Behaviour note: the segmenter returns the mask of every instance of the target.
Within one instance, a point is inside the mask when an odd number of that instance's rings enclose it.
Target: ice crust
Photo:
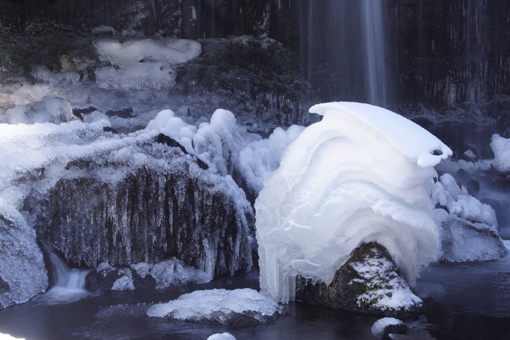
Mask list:
[[[227,290],[223,289],[201,290],[182,295],[178,299],[170,301],[167,303],[156,304],[148,309],[147,313],[150,317],[171,318],[180,320],[202,322],[211,322],[224,324],[237,323],[235,320],[240,318],[248,318],[255,322],[262,323],[272,319],[277,315],[284,314],[285,309],[268,296],[263,295],[252,289],[244,288],[246,289]]]
[[[232,335],[230,333],[224,332],[225,333],[220,333],[214,334],[208,337],[207,340],[236,340],[236,338]]]
[[[432,218],[432,204],[424,183],[437,175],[433,166],[450,155],[452,151],[436,138],[417,125],[390,111],[366,104],[352,103],[328,103],[314,106],[310,110],[324,115],[323,120],[308,127],[289,145],[279,168],[266,177],[265,186],[255,203],[257,215],[257,238],[259,246],[261,291],[278,301],[286,303],[294,298],[295,276],[298,275],[330,284],[336,270],[347,261],[352,250],[362,244],[374,241],[386,248],[407,280],[413,285],[420,268],[434,258],[438,242],[437,228]]]

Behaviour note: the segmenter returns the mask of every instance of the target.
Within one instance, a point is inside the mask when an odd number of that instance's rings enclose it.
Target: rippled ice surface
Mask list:
[[[205,339],[211,334],[229,332],[238,339],[373,339],[370,328],[379,317],[362,315],[296,303],[287,304],[288,315],[271,324],[241,327],[205,324],[197,324],[147,317],[145,312],[153,303],[167,301],[196,289],[226,288],[231,289],[244,287],[258,289],[258,273],[251,273],[245,277],[220,279],[204,285],[191,285],[160,290],[131,292],[111,292],[101,295],[81,295],[79,300],[71,299],[58,304],[48,296],[38,296],[28,303],[0,310],[0,333],[6,333],[29,340],[92,339]],[[416,288],[417,292],[433,307],[426,314],[429,321],[403,320],[411,329],[412,339],[508,339],[510,335],[510,256],[501,260],[481,263],[449,264],[434,264],[424,270]]]

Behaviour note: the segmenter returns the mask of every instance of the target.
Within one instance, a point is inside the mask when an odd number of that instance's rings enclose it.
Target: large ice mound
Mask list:
[[[354,249],[364,243],[377,242],[386,248],[408,281],[413,284],[420,268],[433,258],[438,244],[438,230],[432,218],[433,207],[424,183],[437,175],[433,167],[453,152],[438,139],[414,123],[386,109],[359,103],[327,103],[313,106],[310,111],[324,116],[321,122],[309,126],[289,145],[279,168],[267,176],[255,206],[257,213],[257,239],[259,244],[261,292],[285,303],[294,298],[295,280],[296,275],[330,284],[338,268],[345,263]]]

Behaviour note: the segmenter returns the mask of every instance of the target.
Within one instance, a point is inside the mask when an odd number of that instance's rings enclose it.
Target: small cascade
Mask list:
[[[90,270],[86,269],[82,269],[70,268],[53,250],[46,242],[41,241],[45,253],[46,253],[49,264],[51,268],[50,272],[52,273],[53,285],[47,293],[43,295],[42,299],[48,304],[58,304],[74,302],[92,294],[85,290],[85,279]]]

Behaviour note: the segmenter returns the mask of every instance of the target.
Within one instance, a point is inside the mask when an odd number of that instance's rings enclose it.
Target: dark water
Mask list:
[[[152,303],[168,301],[196,289],[209,289],[223,287],[229,289],[245,287],[257,289],[258,279],[256,272],[245,277],[220,279],[205,285],[192,285],[161,290],[130,292],[108,292],[102,295],[90,294],[77,301],[62,304],[62,300],[70,299],[61,292],[54,292],[39,296],[24,305],[12,306],[0,311],[0,332],[29,340],[86,339],[205,339],[212,334],[228,332],[239,339],[373,339],[370,328],[380,317],[362,315],[292,302],[287,306],[288,314],[271,324],[239,327],[207,324],[196,324],[148,317],[145,313]],[[412,339],[510,339],[510,257],[501,260],[482,263],[456,264],[434,264],[424,270],[416,288],[419,295],[425,299],[431,308],[426,314],[427,320],[403,320],[411,329]],[[60,301],[54,297],[63,297]]]

